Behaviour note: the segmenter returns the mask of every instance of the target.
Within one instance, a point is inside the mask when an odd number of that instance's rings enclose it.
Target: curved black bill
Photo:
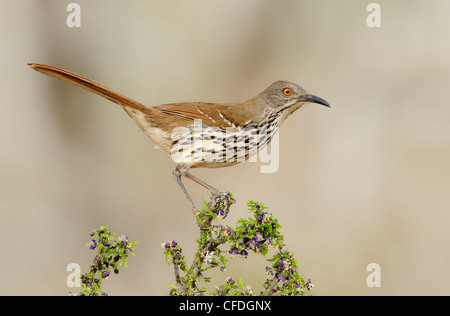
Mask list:
[[[308,95],[306,96],[302,96],[298,99],[301,101],[315,103],[320,104],[325,106],[330,107],[330,105],[328,102],[321,98],[314,95]]]

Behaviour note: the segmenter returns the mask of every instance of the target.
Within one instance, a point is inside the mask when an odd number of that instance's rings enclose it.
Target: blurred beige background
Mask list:
[[[50,0],[1,0],[5,10],[0,10],[1,57],[0,192],[0,237],[3,247],[0,263],[0,295],[63,295],[76,290],[66,286],[66,265],[75,261],[86,271],[93,257],[86,245],[90,231],[102,225],[141,241],[127,269],[104,284],[110,295],[166,295],[173,280],[172,268],[165,265],[160,242],[174,239],[180,242],[190,262],[198,233],[194,220],[172,175],[173,163],[166,154],[156,149],[121,108],[97,96],[28,69],[26,62],[48,63],[82,74],[149,106],[182,101],[232,102],[251,98],[276,80],[290,80],[332,103],[331,109],[312,104],[305,105],[285,122],[280,132],[280,169],[274,174],[260,174],[258,164],[250,163],[224,169],[194,170],[193,174],[223,190],[233,192],[238,202],[224,222],[232,226],[241,216],[247,216],[246,201],[251,199],[265,203],[282,225],[288,248],[296,255],[302,276],[313,281],[317,295],[450,295],[450,96],[450,2],[446,0],[377,1],[381,6],[381,28],[372,29],[366,25],[368,1],[355,0],[229,1],[159,1],[75,0],[81,7],[81,28],[66,27],[66,6],[73,1]],[[264,281],[265,259],[252,254],[248,260],[233,259],[227,272],[213,274],[214,280],[222,281],[227,276],[241,277],[257,290]],[[381,288],[368,288],[366,266],[373,262],[381,266]],[[207,192],[198,186],[186,182],[198,205]]]

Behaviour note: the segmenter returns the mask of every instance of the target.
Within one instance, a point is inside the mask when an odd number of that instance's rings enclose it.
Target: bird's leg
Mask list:
[[[211,209],[215,209],[216,205],[220,200],[221,202],[220,198],[218,201],[218,198],[221,194],[221,192],[203,181],[194,176],[188,172],[187,172],[183,175],[187,178],[199,184],[209,190],[213,196],[214,197],[211,204]],[[228,204],[225,209],[222,210],[222,215],[221,213],[222,218],[225,218],[229,212],[230,204]]]
[[[185,174],[186,173],[181,170],[179,164],[175,169],[173,173],[173,174],[175,177],[177,182],[182,190],[189,205],[194,215],[197,215],[198,211],[198,209],[193,201],[183,183],[182,184],[181,176]]]
[[[180,164],[181,165],[177,165],[173,173],[179,186],[180,186],[185,197],[194,214],[197,215],[198,209],[192,199],[189,193],[183,183],[181,177],[183,176],[195,182],[210,191],[213,196],[216,197],[220,195],[220,191],[208,184],[189,173],[188,170],[189,168],[185,166]]]
[[[187,178],[197,183],[202,186],[208,190],[215,196],[219,195],[220,193],[220,191],[213,187],[201,180],[194,176],[188,172],[187,172],[183,175]]]

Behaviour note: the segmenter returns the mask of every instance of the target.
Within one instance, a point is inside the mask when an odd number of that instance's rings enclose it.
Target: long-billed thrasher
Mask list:
[[[215,196],[221,194],[218,190],[190,174],[188,169],[201,167],[214,168],[230,166],[246,160],[270,142],[274,133],[287,117],[307,102],[317,103],[330,107],[327,101],[308,93],[298,85],[285,81],[278,81],[274,83],[261,93],[247,101],[228,104],[216,103],[192,102],[169,104],[148,107],[80,75],[53,66],[34,63],[29,63],[32,69],[67,82],[97,94],[121,106],[149,138],[160,148],[168,153],[177,164],[173,173],[195,215],[198,210],[181,180],[182,175],[208,189]]]

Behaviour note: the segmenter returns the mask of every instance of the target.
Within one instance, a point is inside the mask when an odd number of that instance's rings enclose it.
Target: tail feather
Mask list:
[[[82,76],[60,68],[48,65],[35,63],[27,63],[34,70],[39,72],[64,81],[74,85],[92,92],[105,98],[121,106],[128,112],[127,107],[130,107],[141,111],[146,112],[147,107],[142,104],[131,99],[108,88],[94,81]]]

